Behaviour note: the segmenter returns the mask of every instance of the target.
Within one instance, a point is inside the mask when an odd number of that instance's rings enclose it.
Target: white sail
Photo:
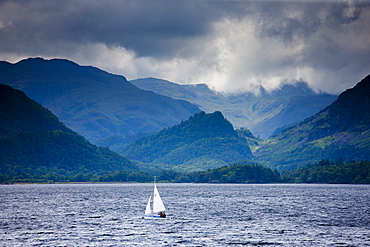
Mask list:
[[[153,203],[153,213],[155,213],[162,212],[166,210],[164,205],[160,197],[159,193],[157,189],[156,184],[154,184],[154,188]]]
[[[150,201],[151,203],[151,198],[150,196],[146,207],[145,214],[146,215],[150,215],[151,213],[151,208]]]

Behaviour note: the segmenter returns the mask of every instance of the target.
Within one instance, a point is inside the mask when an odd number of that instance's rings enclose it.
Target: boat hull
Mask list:
[[[162,217],[158,215],[144,215],[144,218],[155,218],[164,219],[167,217]]]

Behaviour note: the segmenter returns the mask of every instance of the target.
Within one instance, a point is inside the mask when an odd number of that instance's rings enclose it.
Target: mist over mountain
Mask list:
[[[62,123],[49,111],[36,102],[27,97],[23,92],[14,89],[7,85],[0,84],[0,182],[10,179],[15,179],[25,181],[37,179],[45,180],[46,179],[55,180],[56,176],[70,179],[81,174],[115,171],[137,171],[138,169],[136,165],[130,161],[106,148],[98,147],[90,143],[83,137],[68,128]]]
[[[253,156],[248,145],[248,141],[236,132],[230,122],[225,119],[221,112],[216,112],[209,114],[202,112],[195,115],[175,126],[161,130],[160,132],[151,136],[141,138],[125,148],[120,153],[126,157],[135,160],[152,164],[160,167],[177,171],[199,171],[226,165],[231,162],[239,160],[251,159]]]
[[[82,66],[67,60],[58,59],[46,60],[39,58],[30,58],[14,64],[6,62],[0,62],[0,82],[11,86],[24,92],[33,99],[50,110],[67,126],[90,140],[95,142],[108,137],[117,135],[122,136],[154,130],[158,130],[179,123],[200,110],[194,105],[182,100],[177,100],[151,92],[140,89],[128,82],[125,77],[111,74],[94,67]]]
[[[280,170],[296,168],[310,163],[312,164],[322,159],[352,161],[370,160],[370,75],[366,77],[354,87],[345,91],[331,104],[316,114],[284,130],[279,134],[268,140],[258,149],[254,153],[258,160],[270,166],[279,168]]]
[[[203,111],[208,112],[221,111],[232,124],[236,128],[244,127],[251,130],[253,134],[262,138],[268,138],[278,128],[286,126],[301,121],[310,116],[316,113],[334,101],[338,96],[321,93],[315,93],[306,83],[302,82],[292,85],[284,85],[278,90],[268,92],[260,87],[260,94],[256,95],[248,92],[236,94],[224,94],[216,92],[210,89],[205,84],[187,85],[181,85],[160,79],[152,78],[145,78],[129,81],[133,84],[143,89],[153,91],[159,94],[188,101],[196,105]]]

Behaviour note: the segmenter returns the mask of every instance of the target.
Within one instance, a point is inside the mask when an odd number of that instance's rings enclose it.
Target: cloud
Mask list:
[[[96,0],[54,1],[31,0],[29,1],[0,1],[0,59],[14,62],[30,56],[42,56],[46,58],[59,57],[70,59],[85,65],[92,65],[114,73],[121,74],[130,79],[149,76],[162,78],[181,83],[206,83],[216,90],[230,92],[247,90],[257,92],[260,86],[272,91],[285,83],[294,83],[298,81],[306,81],[314,90],[334,93],[338,93],[353,85],[370,72],[370,3],[363,1],[296,1],[159,1],[154,3],[148,0],[126,1],[100,1]]]
[[[193,55],[192,79],[193,82],[202,81],[210,84],[213,88],[224,91],[246,90],[253,91],[258,91],[260,84],[269,91],[280,87],[282,83],[293,83],[297,81],[307,81],[314,90],[335,93],[339,93],[357,82],[370,72],[370,42],[370,30],[368,24],[370,20],[370,10],[368,5],[362,5],[356,6],[352,3],[339,5],[316,3],[301,4],[301,3],[287,5],[281,2],[272,4],[271,9],[260,5],[253,5],[256,14],[251,14],[237,18],[226,18],[214,23],[213,30],[207,38],[202,37],[203,42],[196,42],[204,46]],[[186,78],[186,74],[167,77],[173,80]],[[262,6],[265,11],[261,10]]]

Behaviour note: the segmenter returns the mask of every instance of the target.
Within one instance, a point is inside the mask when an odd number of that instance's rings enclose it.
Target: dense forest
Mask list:
[[[315,164],[311,165],[291,171],[287,171],[282,174],[282,181],[301,183],[328,183],[339,184],[337,183],[346,184],[370,184],[370,162],[368,161],[354,162],[344,163],[342,159],[338,159],[335,161],[323,160]]]
[[[247,131],[244,131],[244,137],[241,131],[239,135],[234,129],[230,122],[225,119],[221,112],[216,112],[208,114],[204,112],[198,113],[177,125],[164,129],[157,133],[151,136],[141,138],[125,148],[120,153],[125,157],[147,163],[165,165],[160,167],[182,172],[200,171],[223,166],[235,161],[243,159],[252,158],[253,156],[248,145]]]
[[[316,183],[347,184],[370,184],[370,161],[366,161],[345,163],[339,159],[335,161],[324,160],[306,167],[284,172],[281,175],[278,171],[256,164],[238,164],[212,169],[206,171],[186,173],[172,171],[142,172],[119,171],[105,172],[93,172],[85,170],[78,170],[73,172],[53,167],[38,167],[34,169],[23,169],[19,166],[13,166],[7,165],[3,167],[5,173],[0,174],[0,183],[34,183],[77,182],[152,182],[155,174],[158,182],[193,183]]]
[[[275,170],[261,166],[256,164],[248,165],[238,164],[230,166],[225,166],[200,172],[196,172],[185,174],[180,174],[175,178],[175,182],[185,182],[208,183],[267,183],[280,182],[280,174]]]
[[[0,137],[0,151],[1,155],[0,164],[0,183],[9,182],[22,182],[75,181],[86,181],[91,180],[91,174],[107,174],[113,171],[126,171],[131,172],[139,170],[134,163],[117,154],[106,148],[95,146],[87,142],[84,138],[58,131],[52,132],[30,133],[21,133],[8,137]]]
[[[16,167],[8,165],[4,167],[6,174],[0,174],[0,183],[17,183],[38,182],[43,183],[66,182],[153,182],[153,175],[157,175],[157,181],[165,182],[188,183],[263,183],[280,182],[280,174],[276,171],[256,164],[250,165],[235,164],[237,165],[227,166],[200,172],[184,173],[172,171],[161,171],[155,174],[144,172],[115,171],[111,172],[90,172],[86,170],[78,170],[75,172],[53,168],[43,167],[39,167],[34,170],[30,169],[24,169],[18,166]]]

